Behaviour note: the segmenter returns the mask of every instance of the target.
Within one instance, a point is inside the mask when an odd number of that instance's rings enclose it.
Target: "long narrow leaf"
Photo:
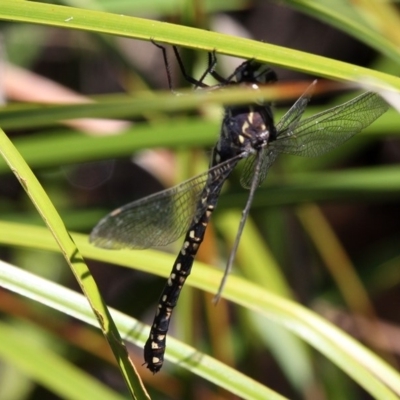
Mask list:
[[[91,325],[96,326],[97,322],[92,313],[85,298],[77,293],[6,263],[0,261],[0,285],[8,289],[79,319]],[[169,338],[169,348],[166,355],[168,359],[186,368],[244,399],[259,400],[267,399],[274,400],[283,400],[283,397],[251,379],[186,345],[172,338]],[[142,346],[148,335],[149,327],[145,326],[139,322],[115,310],[110,311],[125,339]]]
[[[115,356],[131,395],[135,398],[145,399],[148,398],[142,385],[140,378],[136,373],[127,355],[127,353],[114,322],[102,297],[99,291],[96,283],[70,235],[65,228],[64,224],[46,193],[33,173],[4,132],[0,130],[0,153],[7,163],[21,184],[39,213],[47,225],[55,240],[76,278],[88,300],[103,332]]]
[[[255,58],[260,61],[320,76],[347,81],[357,81],[366,77],[373,78],[377,87],[386,88],[382,82],[400,90],[400,78],[342,62],[294,50],[256,41],[183,26],[170,24],[162,22],[100,12],[33,2],[14,1],[16,2],[3,2],[0,9],[0,19],[9,21],[41,24],[63,28],[83,30],[91,32],[103,33],[145,40],[150,40],[204,50],[209,52],[214,51],[248,59]]]

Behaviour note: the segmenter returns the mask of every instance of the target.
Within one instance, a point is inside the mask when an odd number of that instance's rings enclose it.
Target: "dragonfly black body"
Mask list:
[[[223,184],[240,160],[258,152],[262,147],[267,145],[271,131],[275,137],[275,129],[271,110],[268,105],[254,105],[231,107],[226,107],[222,124],[220,137],[213,149],[207,180],[196,207],[197,211],[189,227],[179,254],[174,264],[169,278],[160,298],[157,311],[148,340],[145,345],[144,356],[148,368],[155,374],[162,367],[165,349],[166,337],[172,311],[176,304],[183,285],[191,271],[194,259],[201,244],[210,218],[216,206]],[[256,85],[254,73],[258,64],[254,65],[252,61],[248,61],[237,68],[231,80],[222,82],[223,86],[239,83],[243,85]],[[266,76],[262,75],[263,83]]]
[[[375,93],[367,92],[348,102],[301,121],[302,116],[311,96],[315,81],[275,126],[270,105],[262,102],[237,106],[226,106],[219,139],[213,149],[208,171],[179,185],[126,205],[114,211],[100,221],[90,234],[90,241],[97,246],[109,249],[119,249],[126,248],[137,249],[169,244],[185,234],[183,244],[161,295],[148,340],[145,345],[144,356],[147,367],[153,373],[158,372],[163,365],[167,334],[172,312],[177,303],[182,287],[191,271],[193,262],[204,236],[208,222],[216,206],[223,184],[240,160],[245,160],[241,182],[243,186],[250,189],[248,200],[243,212],[237,236],[217,296],[219,296],[233,262],[246,219],[248,215],[255,190],[264,180],[269,168],[279,154],[284,153],[311,157],[320,155],[336,147],[373,122],[388,109],[387,104]],[[254,90],[260,85],[276,81],[276,76],[272,70],[253,60],[245,61],[226,79],[215,72],[216,56],[210,52],[208,68],[198,81],[186,74],[176,47],[173,48],[185,78],[196,87],[211,90],[233,85],[242,85]],[[202,81],[210,73],[219,83],[210,88]],[[163,50],[169,85],[172,86],[164,47],[157,45]]]

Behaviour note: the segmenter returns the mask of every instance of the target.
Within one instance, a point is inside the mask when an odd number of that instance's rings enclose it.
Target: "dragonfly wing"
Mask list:
[[[219,191],[225,180],[240,158],[236,157],[218,165],[201,174],[173,187],[138,200],[123,206],[113,211],[102,219],[95,227],[90,234],[90,242],[99,247],[109,249],[142,249],[157,246],[164,246],[175,241],[187,231],[194,216],[201,216],[207,208],[207,202],[201,201],[205,186],[213,189],[208,191],[208,196],[213,196],[215,192]]]
[[[276,125],[276,129],[279,137],[280,132],[287,131],[293,131],[298,124],[309,102],[316,84],[318,80],[315,80],[297,100]]]
[[[256,155],[252,155],[245,159],[243,169],[240,180],[242,187],[248,189],[250,188],[255,177],[254,177],[256,169],[257,157]],[[260,168],[260,172],[258,176],[258,181],[257,186],[261,185],[261,184],[265,179],[267,175],[268,171],[270,167],[276,159],[278,155],[273,148],[267,147],[261,150],[262,154],[262,160]]]
[[[388,110],[389,106],[380,96],[372,92],[367,92],[343,104],[325,111],[317,114],[298,123],[294,129],[288,128],[284,131],[278,133],[278,139],[270,145],[276,148],[277,153],[284,153],[302,156],[313,157],[321,155],[335,148],[369,125]]]
[[[99,247],[110,249],[142,249],[154,246],[164,246],[178,239],[187,230],[192,219],[196,213],[196,207],[209,174],[206,172],[179,185],[154,194],[121,207],[113,211],[101,220],[92,231],[90,237],[90,242]]]
[[[277,124],[276,129],[279,138],[280,131],[293,131],[299,122],[308,104],[317,81],[314,81],[293,105]],[[267,144],[267,146],[261,150],[262,154],[262,160],[257,186],[259,186],[265,179],[269,169],[278,156],[278,152]],[[256,169],[255,166],[257,162],[257,155],[250,155],[245,161],[243,170],[240,181],[242,186],[247,189],[251,187]]]

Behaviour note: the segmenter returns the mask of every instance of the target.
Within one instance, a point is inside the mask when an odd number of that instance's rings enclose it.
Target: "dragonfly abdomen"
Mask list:
[[[166,342],[166,337],[169,327],[170,320],[173,309],[176,305],[183,286],[192,269],[193,262],[201,243],[202,243],[207,226],[213,211],[214,211],[223,182],[217,182],[219,184],[208,198],[203,198],[208,204],[206,209],[200,217],[196,216],[186,234],[183,244],[174,264],[170,275],[160,297],[155,317],[151,329],[149,337],[144,348],[144,358],[148,368],[151,372],[155,373],[159,371],[163,365]],[[210,190],[206,187],[203,192],[209,194]]]

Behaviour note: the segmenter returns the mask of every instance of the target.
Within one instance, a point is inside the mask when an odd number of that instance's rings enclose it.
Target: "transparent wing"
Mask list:
[[[276,129],[279,137],[281,131],[292,131],[296,128],[309,102],[316,84],[318,80],[315,80],[297,100],[276,125]]]
[[[255,168],[257,161],[257,155],[252,155],[245,159],[245,160],[240,180],[241,186],[247,189],[251,187],[252,183],[255,178],[254,176],[256,168]],[[257,187],[265,180],[267,174],[270,167],[276,159],[278,155],[274,150],[267,146],[261,150],[262,154],[262,160],[260,168],[260,172],[257,178],[258,180]]]
[[[275,127],[279,137],[279,132],[283,130],[286,131],[291,132],[296,128],[308,104],[317,81],[314,81],[298,99],[283,117]],[[255,168],[255,163],[257,162],[257,158],[255,155],[251,155],[245,160],[243,170],[240,181],[243,187],[249,189],[254,178]],[[264,152],[264,157],[261,165],[261,169],[258,178],[258,185],[262,184],[265,179],[270,167],[276,159],[278,154],[275,149],[267,147],[260,151]]]
[[[276,141],[271,142],[270,146],[275,148],[276,152],[302,156],[313,157],[321,155],[335,148],[372,123],[380,116],[387,111],[389,107],[385,101],[375,93],[367,92],[343,104],[312,116],[296,124],[294,128],[290,125],[278,132],[278,137]]]
[[[99,247],[109,249],[142,249],[154,246],[164,246],[178,239],[187,231],[193,218],[197,215],[204,213],[208,202],[200,202],[205,185],[210,189],[209,196],[218,191],[241,157],[237,157],[218,165],[199,175],[176,186],[135,201],[113,211],[101,220],[90,233],[90,242]]]

